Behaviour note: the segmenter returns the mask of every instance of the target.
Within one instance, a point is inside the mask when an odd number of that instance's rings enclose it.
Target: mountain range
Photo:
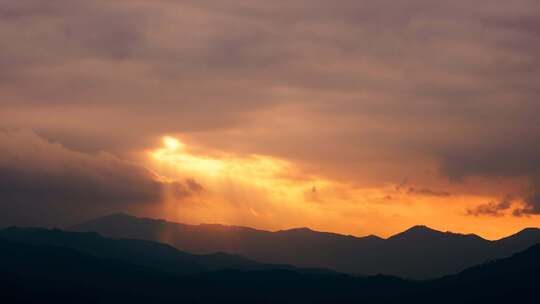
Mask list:
[[[5,303],[228,303],[533,303],[538,301],[538,285],[540,281],[540,243],[506,258],[492,261],[469,268],[457,274],[426,281],[411,281],[383,275],[362,277],[323,271],[313,271],[278,265],[259,264],[248,260],[223,254],[216,263],[215,256],[200,256],[183,253],[167,245],[147,241],[106,238],[94,233],[82,233],[36,228],[10,228],[0,231],[0,302]]]
[[[196,255],[183,252],[169,245],[151,241],[132,239],[113,239],[104,237],[94,232],[73,232],[56,229],[11,227],[0,231],[0,239],[35,246],[45,246],[70,249],[88,255],[103,259],[118,260],[178,275],[190,274],[232,269],[241,270],[294,269],[294,267],[285,265],[276,265],[259,263],[239,256],[220,252],[206,255]]]
[[[76,231],[93,231],[109,237],[140,239],[166,243],[180,250],[194,254],[207,254],[222,252],[242,256],[263,263],[293,265],[297,267],[330,269],[339,272],[360,275],[372,275],[381,274],[416,279],[428,279],[457,273],[469,267],[492,260],[510,256],[540,242],[540,229],[534,228],[525,229],[511,236],[495,241],[487,240],[473,234],[461,234],[437,231],[424,226],[416,226],[386,239],[375,236],[357,237],[316,231],[306,228],[295,229],[272,232],[243,227],[210,224],[190,225],[146,218],[139,218],[125,214],[115,214],[85,222],[68,229]]]

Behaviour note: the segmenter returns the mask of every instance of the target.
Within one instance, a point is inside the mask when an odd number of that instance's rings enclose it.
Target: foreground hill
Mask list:
[[[138,251],[127,258],[103,258],[63,246],[24,243],[0,238],[0,303],[353,303],[360,301],[378,302],[388,300],[390,295],[397,294],[409,289],[413,284],[396,278],[379,276],[367,278],[362,278],[326,272],[307,272],[279,269],[255,270],[226,270],[184,275],[128,262],[125,260],[135,260],[144,264],[153,264],[141,262],[149,256]]]
[[[540,296],[538,292],[540,284],[540,243],[524,251],[507,258],[493,261],[466,269],[458,274],[423,283],[414,292],[414,296],[401,298],[406,302],[415,303],[435,303],[433,299],[437,299],[436,303],[540,303]]]
[[[331,273],[304,273],[292,270],[273,269],[252,271],[229,270],[182,275],[139,265],[120,259],[102,258],[63,246],[28,244],[0,238],[0,303],[334,303],[536,303],[538,299],[538,286],[540,282],[540,244],[511,257],[470,268],[456,275],[425,282],[410,282],[391,277],[380,276],[370,277],[356,277]]]
[[[215,225],[189,225],[152,219],[139,218],[123,214],[115,214],[80,224],[70,228],[77,231],[95,231],[107,236],[125,238],[136,238],[164,242],[184,251],[199,254],[207,254],[215,252],[224,252],[241,255],[261,262],[279,264],[288,264],[300,267],[316,267],[327,268],[346,273],[372,275],[381,273],[400,277],[420,279],[431,278],[456,273],[468,267],[494,259],[506,257],[523,250],[540,241],[540,229],[527,229],[507,238],[496,241],[488,241],[476,235],[467,235],[437,231],[424,226],[417,226],[384,240],[376,236],[360,237],[347,236],[331,233],[318,232],[305,228],[271,232],[242,227]]]
[[[94,232],[88,233],[61,231],[57,229],[52,230],[40,228],[22,228],[12,227],[0,231],[0,239],[28,245],[65,248],[100,258],[117,260],[175,274],[189,274],[231,269],[242,270],[287,269],[294,269],[290,266],[262,264],[242,257],[223,253],[217,253],[206,255],[195,255],[182,252],[172,246],[151,241],[128,239],[117,239],[105,238]]]

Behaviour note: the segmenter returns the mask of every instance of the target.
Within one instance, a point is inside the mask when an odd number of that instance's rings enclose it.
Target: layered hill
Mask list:
[[[244,227],[215,225],[190,225],[145,218],[139,218],[124,214],[115,214],[86,222],[68,229],[78,231],[93,231],[107,236],[119,238],[133,238],[163,242],[173,246],[180,250],[196,254],[209,254],[217,252],[224,252],[240,255],[260,262],[278,264],[286,264],[304,267],[326,268],[345,273],[366,275],[383,274],[416,279],[432,278],[457,273],[468,267],[488,261],[509,256],[526,248],[540,242],[540,229],[531,228],[497,241],[490,241],[473,234],[467,235],[434,230],[424,226],[415,226],[403,232],[386,239],[375,236],[357,237],[314,231],[307,228],[303,228],[271,232]]]
[[[142,261],[154,259],[143,251],[136,251],[126,258],[99,257],[85,252],[84,246],[78,245],[76,249],[58,243],[54,245],[36,241],[36,236],[18,233],[17,238],[7,239],[5,233],[0,239],[0,302],[5,303],[230,303],[431,303],[536,303],[538,299],[538,285],[540,281],[540,245],[536,245],[513,256],[468,268],[458,274],[424,282],[414,282],[386,276],[358,277],[333,273],[314,273],[283,269],[235,270],[235,269],[184,274],[180,271],[168,271]],[[86,235],[78,236],[71,234],[68,238],[78,238],[80,242],[93,242]],[[108,240],[107,247],[122,240]]]
[[[41,246],[67,249],[102,259],[116,260],[178,275],[200,273],[214,271],[235,269],[236,270],[294,269],[294,267],[283,265],[273,265],[260,263],[238,256],[225,253],[216,253],[205,255],[196,255],[183,252],[169,245],[151,241],[132,239],[115,239],[103,237],[96,232],[71,232],[55,229],[11,227],[0,231],[0,240],[23,244],[30,246]]]

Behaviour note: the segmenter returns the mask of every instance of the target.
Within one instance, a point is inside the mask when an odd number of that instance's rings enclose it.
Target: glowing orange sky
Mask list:
[[[536,217],[517,218],[506,216],[484,218],[467,215],[466,210],[475,206],[476,202],[495,201],[496,197],[467,195],[450,195],[442,197],[427,196],[412,193],[396,184],[390,184],[372,188],[362,188],[316,175],[312,172],[302,172],[294,163],[262,155],[239,156],[222,152],[196,150],[174,137],[168,136],[163,138],[163,145],[150,153],[150,166],[160,175],[171,180],[186,178],[193,178],[202,184],[206,191],[196,196],[178,201],[172,198],[167,203],[167,219],[189,223],[217,223],[248,226],[264,229],[275,230],[297,227],[309,227],[317,230],[356,235],[376,234],[382,236],[389,236],[417,224],[424,224],[438,230],[478,234],[489,239],[504,237],[526,227],[538,225]]]
[[[420,223],[442,230],[477,233],[493,239],[540,223],[540,126],[538,122],[540,70],[538,28],[539,0],[490,0],[490,5],[477,1],[376,0],[361,1],[295,0],[275,4],[265,0],[214,1],[82,0],[32,1],[0,0],[0,40],[4,42],[0,56],[0,188],[13,202],[0,203],[0,224],[62,227],[117,211],[193,223],[212,222],[252,226],[271,230],[301,226],[344,233],[389,235]]]

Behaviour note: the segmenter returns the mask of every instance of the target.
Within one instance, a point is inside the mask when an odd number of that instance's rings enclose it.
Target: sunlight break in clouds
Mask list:
[[[272,157],[260,155],[239,156],[225,153],[196,154],[185,144],[173,137],[163,137],[163,146],[150,153],[154,169],[161,175],[171,180],[192,177],[203,185],[206,191],[197,198],[188,203],[184,201],[173,205],[173,212],[178,220],[190,222],[216,222],[252,226],[268,229],[280,229],[289,227],[306,226],[329,230],[339,227],[341,231],[351,231],[345,227],[349,224],[342,219],[333,221],[343,216],[340,209],[334,210],[335,206],[349,205],[360,197],[357,193],[353,195],[345,185],[321,177],[300,172],[292,163]],[[366,190],[360,196],[364,198],[383,198],[385,194],[376,189]],[[356,208],[361,210],[362,206]]]
[[[159,173],[172,178],[177,178],[180,174],[184,176],[192,176],[206,185],[212,185],[214,189],[220,182],[239,187],[248,187],[265,194],[275,200],[302,200],[306,190],[310,190],[332,186],[330,181],[313,176],[306,176],[296,172],[293,165],[283,160],[261,155],[251,155],[247,157],[240,157],[221,153],[213,156],[203,156],[197,155],[190,151],[186,145],[176,138],[167,136],[163,138],[163,147],[151,152],[151,157],[157,164]]]
[[[168,194],[165,218],[194,224],[205,223],[218,223],[274,230],[305,226],[320,230],[358,235],[375,234],[387,236],[419,223],[443,230],[466,232],[474,231],[488,238],[498,238],[533,222],[533,218],[515,218],[502,217],[497,219],[471,216],[464,211],[474,207],[477,202],[487,202],[494,199],[488,196],[456,195],[448,193],[440,194],[436,191],[393,184],[369,188],[362,188],[303,171],[292,162],[264,155],[238,155],[221,151],[215,151],[185,143],[173,136],[164,136],[160,147],[150,151],[150,167],[165,179],[170,181],[192,179],[205,188],[198,195],[180,199]],[[478,229],[485,221],[500,220],[499,229]]]

